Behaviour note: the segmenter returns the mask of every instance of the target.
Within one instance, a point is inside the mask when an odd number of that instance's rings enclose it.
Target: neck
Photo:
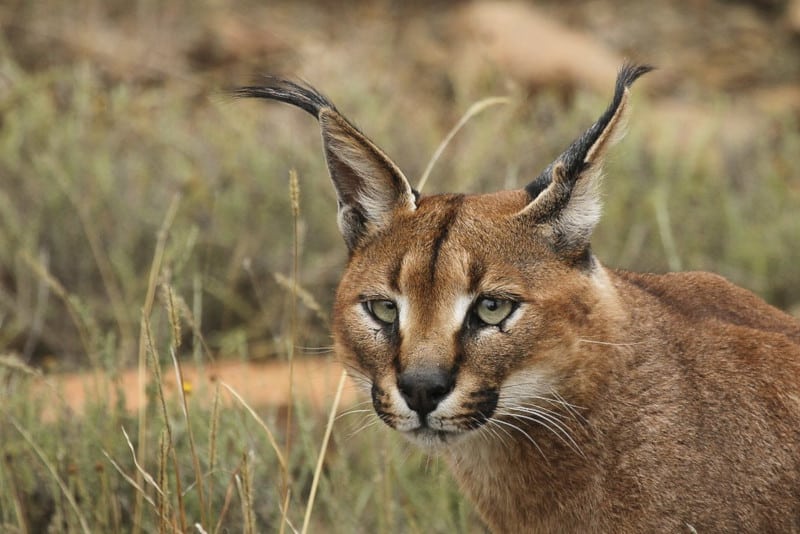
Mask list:
[[[493,431],[489,430],[448,451],[446,456],[454,475],[493,532],[530,532],[579,531],[583,516],[593,508],[598,499],[597,470],[586,458],[596,458],[596,453],[586,451],[593,446],[588,430],[578,420],[562,421],[562,427],[568,429],[567,434],[547,428],[541,424],[515,420],[512,427],[497,422]]]

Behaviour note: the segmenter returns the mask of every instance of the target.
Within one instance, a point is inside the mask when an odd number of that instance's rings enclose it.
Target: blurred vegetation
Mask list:
[[[142,531],[182,529],[201,521],[209,533],[221,518],[223,528],[245,530],[251,513],[259,531],[277,531],[281,522],[281,486],[277,459],[258,421],[237,404],[215,408],[213,391],[193,391],[187,415],[171,404],[164,418],[152,375],[146,416],[128,414],[99,390],[96,403],[83,418],[59,409],[57,419],[43,422],[44,401],[30,390],[39,370],[94,369],[114,374],[141,361],[141,327],[147,291],[167,287],[184,306],[179,329],[160,290],[148,319],[154,338],[146,357],[171,366],[170,349],[180,358],[284,358],[291,347],[327,348],[330,344],[326,314],[346,255],[335,221],[335,197],[328,182],[315,122],[302,112],[281,106],[231,100],[224,90],[261,72],[295,72],[323,90],[416,181],[438,143],[474,100],[491,95],[511,95],[512,104],[492,108],[473,119],[446,150],[425,190],[481,192],[523,186],[598,116],[610,95],[553,86],[530,91],[490,65],[463,75],[463,64],[433,63],[424,41],[414,50],[399,29],[407,17],[446,14],[448,2],[435,3],[429,12],[395,3],[361,4],[336,25],[337,10],[326,3],[277,3],[263,20],[274,40],[240,45],[252,55],[233,55],[215,24],[232,12],[266,16],[249,2],[172,3],[142,2],[8,3],[0,8],[0,291],[0,431],[3,462],[0,468],[0,530],[12,532],[72,531],[129,531],[142,495],[157,499],[153,488],[138,492],[111,464],[110,456],[130,478],[138,473],[121,428],[125,428],[135,448],[149,447],[143,468],[154,475],[167,468],[169,520],[143,503]],[[606,165],[605,214],[594,240],[595,253],[609,266],[637,270],[704,269],[718,272],[785,309],[797,311],[800,304],[800,127],[797,113],[745,111],[732,94],[708,94],[684,104],[691,120],[671,121],[681,115],[663,109],[664,92],[644,84],[635,97],[630,132]],[[366,421],[335,428],[311,525],[316,532],[480,532],[478,523],[437,460],[420,457]],[[319,415],[298,402],[295,420],[297,435],[289,460],[293,494],[287,518],[299,529],[325,426]],[[300,176],[299,283],[324,310],[298,304],[296,336],[291,326],[294,297],[288,284],[295,262],[288,174],[293,167]],[[371,27],[356,36],[364,42],[331,47],[359,17]],[[261,423],[283,429],[283,410],[260,409]],[[165,248],[155,280],[150,275],[161,235]],[[316,58],[310,72],[297,65],[304,58]],[[196,452],[190,452],[188,431],[193,429]],[[159,453],[159,440],[166,440],[169,456]],[[249,498],[244,473],[253,487]]]

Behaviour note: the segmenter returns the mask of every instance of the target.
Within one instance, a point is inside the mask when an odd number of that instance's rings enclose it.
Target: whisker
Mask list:
[[[489,419],[485,424],[481,426],[479,434],[488,444],[492,445],[491,438],[492,436],[504,446],[502,447],[508,448],[509,446],[504,438],[497,429],[498,428],[502,430],[507,433],[507,431],[501,427],[498,427]],[[490,436],[486,434],[492,434]],[[475,420],[475,418],[471,418]]]
[[[498,424],[498,421],[494,420],[494,418],[490,418],[487,422],[490,426],[491,424],[495,435],[502,441],[505,443],[504,439],[503,439],[499,433],[501,431],[509,439],[513,440],[513,436],[511,434],[509,430]]]
[[[362,424],[367,421],[371,421],[378,416],[373,412],[366,413],[366,411],[358,420],[357,422],[351,420],[348,424],[348,427],[352,429],[354,427]]]
[[[334,347],[332,346],[315,347],[307,346],[298,346],[295,348],[305,354],[328,354],[334,352]]]
[[[545,400],[549,402],[556,402],[559,404],[567,405],[574,408],[583,409],[581,406],[574,405],[563,399],[563,397],[559,395],[557,391],[550,387],[550,392],[556,399],[551,398],[532,393],[525,395],[527,398],[534,399]],[[513,390],[514,388],[529,387],[533,386],[537,387],[541,387],[541,384],[532,382],[530,383],[524,383],[506,384],[502,386],[501,393],[501,400],[503,397],[503,392],[507,392],[507,390]]]
[[[399,465],[403,465],[407,463],[410,458],[414,457],[415,453],[419,452],[419,449],[410,442],[405,440],[402,440],[396,443],[400,444],[400,449],[395,455],[396,461]]]
[[[372,400],[370,399],[366,399],[368,400],[363,400],[358,402],[351,406],[354,408],[359,408],[368,405],[372,405]]]
[[[556,418],[562,419],[566,417],[565,415],[554,410],[546,408],[536,405],[525,405],[514,403],[504,403],[501,408],[505,409],[509,409],[530,412],[545,413],[553,417],[558,417]]]
[[[520,382],[518,383],[508,383],[503,385],[502,388],[503,390],[524,387],[529,387],[540,388],[542,383],[534,382]]]
[[[515,419],[529,421],[541,425],[562,441],[565,445],[584,457],[582,450],[572,437],[568,428],[563,425],[560,421],[544,413],[532,409],[528,409],[523,412],[531,415],[525,415],[506,412],[503,414]]]
[[[361,380],[353,380],[347,383],[345,387],[350,391],[355,391],[363,394],[364,393],[368,394],[368,393],[371,388],[371,384],[365,381]]]
[[[367,376],[359,370],[352,365],[344,364],[347,373],[351,380],[351,384],[357,386],[358,389],[362,391],[364,390],[369,391],[372,386],[372,380]]]
[[[352,379],[357,380],[362,380],[371,384],[371,380],[365,373],[355,366],[346,362],[341,363],[346,369],[348,374]]]
[[[563,407],[568,414],[578,422],[588,423],[588,421],[578,411],[586,408],[567,402],[555,389],[550,388],[550,394],[553,397],[533,394],[520,395],[520,396],[509,394],[508,390],[518,387],[523,387],[527,385],[541,386],[538,384],[529,383],[531,384],[514,384],[504,385],[498,403],[499,405],[507,404],[509,399],[519,402],[523,399],[526,400],[539,400],[555,406]]]
[[[586,408],[575,405],[568,402],[558,393],[555,389],[551,388],[551,394],[555,398],[557,403],[564,407],[572,416],[577,422],[581,422],[586,425],[589,424],[588,420],[577,410],[585,410]]]
[[[522,434],[525,438],[533,444],[540,453],[546,462],[549,463],[549,461],[545,455],[540,447],[532,437],[521,428],[513,423],[492,417],[490,420],[498,424],[507,426],[514,430],[516,430]]]
[[[431,469],[431,465],[434,460],[434,457],[430,454],[425,454],[425,458],[424,471],[426,474],[430,474],[432,472]]]
[[[346,371],[349,377],[355,382],[371,385],[371,380],[367,377],[357,372],[350,368],[346,368]]]
[[[354,415],[360,413],[372,413],[374,410],[366,408],[364,409],[351,409],[346,411],[339,414],[335,417],[335,422],[342,418],[347,416]]]
[[[380,423],[380,419],[376,418],[370,418],[367,422],[363,424],[355,430],[349,433],[345,436],[345,440],[349,440],[351,439],[365,430],[376,425],[376,424]]]
[[[645,341],[625,343],[608,342],[604,341],[585,339],[577,339],[578,342],[594,344],[612,346],[624,347],[641,345],[646,343]]]
[[[492,443],[489,440],[489,436],[484,435],[491,430],[488,429],[486,424],[482,424],[480,420],[474,416],[470,416],[468,419],[470,422],[475,424],[476,435],[480,436],[484,440],[488,443]]]

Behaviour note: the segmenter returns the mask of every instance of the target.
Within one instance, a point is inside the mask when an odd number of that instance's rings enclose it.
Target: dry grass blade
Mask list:
[[[159,515],[160,519],[159,524],[159,532],[164,533],[172,526],[168,518],[170,513],[167,468],[169,460],[169,454],[171,446],[170,435],[166,430],[162,430],[159,441],[159,473],[158,484],[162,489],[162,493],[159,497],[158,502]]]
[[[291,487],[285,494],[284,500],[281,506],[281,522],[280,533],[285,532],[285,527],[288,526],[291,528],[292,532],[296,534],[298,532],[293,527],[288,517],[288,512],[289,504],[291,497]]]
[[[0,366],[8,369],[12,371],[18,371],[31,376],[36,377],[42,376],[41,371],[28,365],[18,356],[14,354],[0,354]]]
[[[175,492],[177,499],[178,520],[180,521],[180,527],[179,532],[187,532],[187,522],[186,513],[183,497],[183,492],[181,480],[181,473],[177,450],[173,446],[172,450],[173,472],[175,480],[176,491]]]
[[[289,173],[290,201],[291,201],[292,213],[294,218],[299,218],[300,202],[300,191],[298,177],[296,169],[291,169]]]
[[[227,486],[222,508],[221,508],[218,520],[214,530],[214,534],[218,534],[222,528],[222,524],[230,507],[230,504],[232,500],[235,483],[237,479],[240,468],[237,468],[231,475],[229,482]]]
[[[318,459],[315,470],[308,501],[305,512],[304,520],[301,532],[303,534],[307,532],[314,503],[317,489],[323,466],[325,456],[336,417],[336,413],[340,402],[342,393],[347,376],[346,371],[342,371],[332,406],[330,412]]]
[[[181,365],[175,354],[175,347],[171,347],[170,352],[175,370],[179,393],[187,430],[193,467],[195,474],[199,502],[200,506],[201,524],[206,525],[206,506],[204,490],[204,480],[196,447],[195,441],[189,416],[189,410],[185,392],[183,375]]]
[[[175,300],[175,296],[171,285],[167,283],[161,284],[162,297],[166,306],[172,337],[172,342],[176,350],[180,347],[182,339],[180,319]]]
[[[209,433],[208,472],[213,474],[216,467],[217,457],[217,438],[219,425],[220,393],[219,384],[216,384],[214,391],[214,396],[211,414],[210,416]],[[213,522],[213,512],[211,504],[212,499],[209,499],[209,506],[208,513],[209,527]],[[214,495],[214,477],[209,477],[208,485],[209,494]]]
[[[193,309],[190,309],[187,303],[179,294],[171,293],[172,305],[175,309],[178,316],[172,320],[177,322],[181,318],[186,322],[193,335],[194,346],[192,350],[195,363],[199,364],[201,360],[201,355],[204,354],[210,362],[215,362],[215,356],[205,339],[201,331],[202,313],[202,300],[203,288],[202,277],[196,275],[193,278]]]
[[[293,247],[293,259],[292,289],[290,309],[290,332],[289,341],[290,345],[287,350],[289,370],[287,400],[287,410],[285,430],[285,453],[287,458],[291,458],[292,443],[291,439],[292,435],[292,423],[294,399],[294,360],[297,337],[297,309],[299,269],[299,234],[298,229],[300,201],[299,202],[300,193],[297,173],[295,169],[291,169],[289,173],[289,180],[290,198],[292,211]],[[291,484],[290,476],[287,470],[282,489],[283,500],[288,501]],[[286,521],[282,521],[281,528],[282,533]],[[284,511],[284,516],[288,507]]]
[[[63,285],[48,271],[47,267],[42,264],[30,256],[27,252],[23,251],[20,256],[24,262],[28,264],[37,276],[62,300],[73,323],[78,333],[85,351],[92,358],[95,352],[92,350],[90,330],[79,310],[74,299]]]
[[[177,194],[172,198],[158,233],[153,257],[149,273],[147,290],[144,304],[142,308],[142,318],[148,319],[152,311],[157,287],[157,283],[162,263],[169,231],[176,216],[180,202],[181,196]],[[142,399],[146,399],[146,366],[147,354],[145,333],[143,329],[140,332],[138,358],[138,393]],[[141,402],[138,417],[138,439],[140,460],[145,463],[147,456],[147,402]],[[136,534],[141,531],[142,517],[142,503],[143,493],[137,492],[134,508],[132,533]],[[137,473],[137,482],[141,483],[141,474]]]
[[[326,326],[329,322],[329,318],[323,308],[310,292],[281,273],[276,272],[273,275],[276,282],[285,289],[292,292],[302,302],[305,307],[314,312],[315,316],[321,320]]]
[[[245,534],[256,534],[255,522],[255,518],[253,510],[253,504],[252,485],[250,467],[248,460],[248,452],[243,453],[241,474],[242,474],[241,484],[242,496],[242,512],[244,519],[244,530]]]
[[[163,381],[160,366],[158,353],[153,342],[151,327],[148,319],[143,316],[141,323],[141,328],[144,336],[146,352],[150,355],[151,366],[157,388],[158,396],[160,402],[165,428],[169,435],[170,443],[172,430],[167,408],[163,387]]]
[[[23,427],[12,417],[10,422],[30,446],[48,470],[70,505],[74,512],[81,526],[81,530],[87,534],[91,532],[86,519],[81,512],[71,492],[59,475],[55,467],[51,464],[42,450]]]
[[[229,385],[223,382],[222,384],[252,416],[266,432],[268,440],[276,455],[278,461],[281,468],[282,476],[287,476],[288,470],[288,466],[284,457],[271,430],[269,428],[258,415],[236,391]]]
[[[158,512],[158,508],[156,504],[147,494],[144,488],[139,485],[136,480],[129,476],[115,460],[109,455],[107,451],[102,450],[103,454],[117,471],[131,486],[137,490],[137,493],[142,494],[144,500],[150,504]]]
[[[448,145],[461,128],[473,117],[489,107],[500,104],[507,104],[511,100],[507,97],[488,97],[473,104],[464,114],[454,127],[448,133],[436,149],[424,171],[417,186],[417,191],[421,193],[427,181],[434,166]]]
[[[122,427],[122,431],[128,446],[131,451],[132,457],[134,464],[138,471],[141,475],[144,480],[154,487],[157,492],[162,496],[164,495],[163,492],[156,481],[139,463],[137,460],[137,457],[135,449],[124,427]]]

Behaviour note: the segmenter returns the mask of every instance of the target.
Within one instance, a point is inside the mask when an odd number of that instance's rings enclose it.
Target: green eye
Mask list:
[[[490,325],[497,325],[510,315],[514,308],[513,302],[509,300],[497,299],[485,297],[479,299],[475,307],[475,312],[480,320],[484,323]]]
[[[376,319],[381,322],[388,324],[393,324],[397,318],[397,307],[395,303],[389,300],[372,300],[365,303],[368,312]]]

